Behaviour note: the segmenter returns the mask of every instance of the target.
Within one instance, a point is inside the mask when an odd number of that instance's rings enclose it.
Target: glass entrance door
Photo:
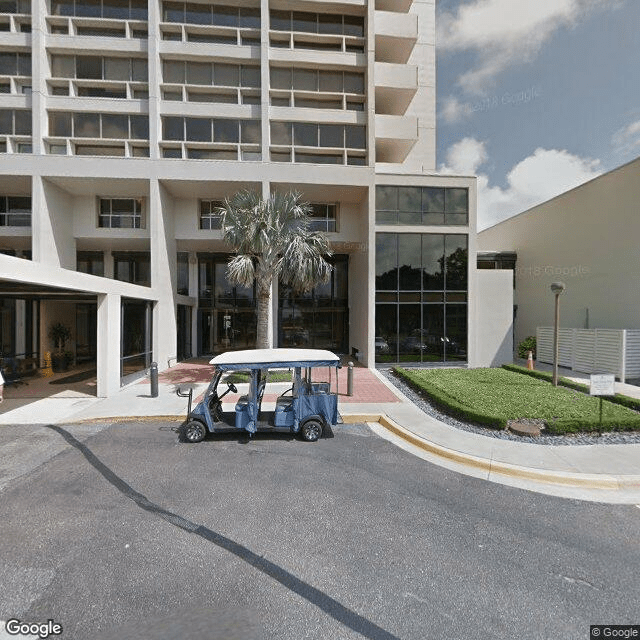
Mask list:
[[[250,349],[256,347],[256,316],[255,311],[238,311],[231,308],[223,309],[199,309],[199,336],[200,340],[199,351],[201,355],[211,355],[231,350]]]

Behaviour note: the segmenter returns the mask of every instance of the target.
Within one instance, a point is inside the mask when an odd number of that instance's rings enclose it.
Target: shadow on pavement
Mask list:
[[[198,536],[228,551],[317,607],[343,625],[372,640],[399,640],[397,637],[346,607],[334,599],[270,561],[258,555],[246,547],[204,526],[194,523],[155,504],[135,490],[108,467],[85,445],[64,429],[56,425],[47,426],[56,432],[69,444],[78,450],[93,467],[111,484],[126,497],[132,500],[141,508],[158,516],[176,527]]]

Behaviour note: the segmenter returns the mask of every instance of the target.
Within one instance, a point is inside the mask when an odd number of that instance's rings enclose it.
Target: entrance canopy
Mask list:
[[[276,348],[270,349],[243,350],[223,353],[213,358],[210,363],[222,371],[271,368],[319,367],[323,366],[336,367],[340,366],[340,360],[337,355],[327,350],[305,349],[293,349]]]

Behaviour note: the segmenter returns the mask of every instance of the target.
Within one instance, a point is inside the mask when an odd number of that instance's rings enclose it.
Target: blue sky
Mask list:
[[[478,227],[482,229],[640,156],[640,0],[437,0],[438,110],[438,170],[445,172],[478,175]]]

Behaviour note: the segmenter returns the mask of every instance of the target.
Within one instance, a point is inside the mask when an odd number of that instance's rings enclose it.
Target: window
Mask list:
[[[0,14],[22,14],[31,15],[31,4],[30,0],[0,0]]]
[[[7,76],[31,76],[31,53],[7,52],[0,52],[0,75]]]
[[[31,196],[0,196],[0,227],[27,227],[31,225]]]
[[[31,135],[31,110],[26,110],[0,109],[0,135]]]
[[[213,230],[218,230],[222,228],[222,215],[218,212],[224,203],[218,200],[202,200],[200,203],[200,229]]]
[[[186,118],[170,116],[166,116],[162,118],[163,132],[163,140],[169,140],[195,142],[209,142],[235,144],[239,142],[242,134],[242,142],[249,144],[260,144],[261,138],[261,125],[259,120],[249,120],[241,121],[230,119],[192,118]]]
[[[76,271],[89,274],[104,277],[104,259],[103,252],[97,251],[78,251],[76,258]]]
[[[177,252],[177,293],[181,295],[189,295],[189,257],[187,252]]]
[[[468,236],[460,234],[411,234],[378,233],[376,237],[376,304],[375,335],[382,338],[376,346],[376,362],[397,362],[466,361],[467,335],[467,304]]]
[[[49,135],[57,137],[124,139],[149,140],[148,119],[147,115],[127,114],[74,113],[50,111],[49,116]],[[125,155],[120,153],[112,155]]]
[[[174,84],[187,84],[207,86],[260,88],[260,69],[259,65],[238,65],[223,63],[205,63],[164,59],[163,64],[163,82]]]
[[[376,191],[376,224],[435,225],[468,225],[468,188],[377,186]]]
[[[200,4],[190,3],[164,2],[162,6],[163,22],[181,23],[235,28],[260,29],[260,10],[256,9],[243,7]]]
[[[150,286],[151,282],[150,273],[150,252],[124,252],[113,254],[114,262],[114,279],[144,286]]]
[[[311,205],[312,211],[310,215],[311,223],[309,228],[313,231],[332,232],[336,232],[337,208],[337,204],[323,204],[313,203]]]
[[[56,16],[88,17],[93,18],[101,18],[125,20],[135,20],[146,21],[148,17],[147,1],[143,0],[104,0],[96,2],[89,0],[76,0],[75,4],[72,0],[51,0],[51,15]],[[26,0],[19,0],[23,2]]]
[[[271,67],[270,72],[270,85],[273,90],[287,90],[328,93],[340,93],[364,95],[365,91],[365,73],[307,69],[297,67],[293,68]]]
[[[303,12],[275,11],[270,12],[270,25],[272,31],[289,31],[318,34],[354,36],[364,38],[364,18],[359,16],[348,16]]]
[[[143,228],[142,221],[142,199],[99,198],[99,205],[98,226],[102,228],[134,228],[138,229]]]
[[[146,83],[148,78],[148,65],[146,60],[142,58],[110,57],[57,55],[51,55],[51,69],[52,77],[61,78],[102,80],[126,82],[133,81]]]
[[[366,127],[353,125],[322,124],[299,122],[271,122],[271,145],[292,145],[298,147],[313,147],[323,149],[345,149],[366,150]],[[319,163],[324,164],[345,164],[344,152],[336,153],[326,152],[312,153],[308,151],[296,150],[295,155],[295,162]],[[358,151],[350,151],[346,158],[348,164],[366,164],[366,153]],[[277,161],[286,161],[281,157],[282,149],[272,149],[272,160]]]

